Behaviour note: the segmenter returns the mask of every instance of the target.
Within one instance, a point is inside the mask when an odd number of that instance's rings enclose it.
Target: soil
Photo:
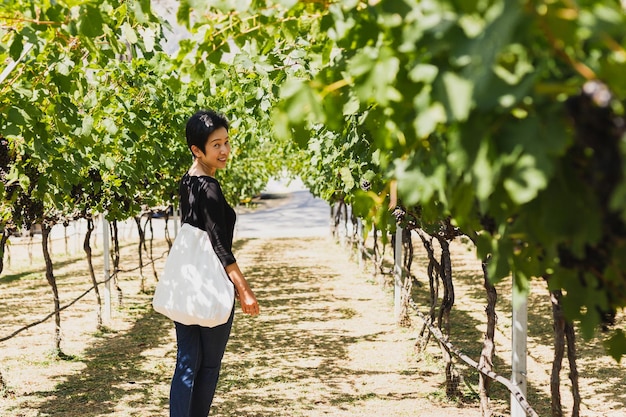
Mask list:
[[[261,316],[250,318],[238,309],[211,415],[221,417],[248,417],[479,416],[477,373],[456,359],[456,368],[463,377],[462,396],[453,400],[446,398],[444,369],[438,345],[431,339],[425,352],[418,354],[414,348],[422,322],[412,313],[410,327],[397,326],[394,317],[393,296],[388,275],[373,274],[374,266],[368,263],[359,266],[353,251],[325,235],[300,238],[259,237],[238,239],[234,248],[238,261],[261,302]],[[0,394],[0,417],[63,416],[167,417],[169,385],[175,361],[175,341],[172,323],[151,309],[151,294],[156,282],[151,264],[139,271],[137,243],[131,236],[122,244],[119,283],[124,298],[113,297],[111,318],[105,318],[105,328],[96,328],[96,305],[93,291],[62,313],[62,341],[60,354],[53,349],[54,319],[48,320],[0,343],[0,368],[6,387]],[[31,249],[26,244],[30,238],[14,239],[9,263],[0,277],[0,339],[52,312],[52,301],[35,235]],[[584,416],[622,417],[626,408],[626,366],[604,355],[600,336],[590,341],[579,340],[579,362]],[[477,360],[482,345],[485,300],[479,265],[465,245],[453,245],[456,300],[452,315],[451,341],[471,357]],[[550,415],[549,381],[552,361],[550,305],[541,282],[536,282],[529,303],[528,399],[540,416]],[[60,240],[55,241],[55,272],[63,306],[91,287],[84,254]],[[498,286],[499,295],[496,373],[510,376],[510,289],[503,283]],[[417,247],[413,271],[416,275],[415,297],[425,310],[428,294],[424,252]],[[509,393],[496,383],[492,390],[492,405],[496,415],[509,415]],[[156,272],[162,267],[167,246],[164,239],[156,235],[152,248]],[[565,365],[562,392],[565,416],[571,406]],[[101,244],[95,259],[98,278],[102,276]],[[624,327],[624,317],[620,314],[618,325]],[[146,292],[141,292],[142,275]]]

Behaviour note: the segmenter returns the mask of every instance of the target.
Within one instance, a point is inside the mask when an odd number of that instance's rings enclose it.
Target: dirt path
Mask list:
[[[216,416],[398,416],[440,416],[447,413],[443,406],[434,407],[425,397],[440,381],[429,372],[424,375],[416,374],[412,334],[395,326],[389,297],[348,259],[349,255],[331,241],[321,238],[309,239],[253,240],[246,243],[240,258],[263,304],[263,316],[251,319],[240,316],[234,330],[234,336],[225,359],[222,388],[214,410]],[[454,409],[454,416],[479,416],[476,409]]]
[[[413,334],[393,324],[390,298],[381,287],[362,273],[344,250],[328,239],[311,237],[304,239],[248,239],[239,241],[237,252],[239,261],[261,300],[263,311],[261,317],[251,318],[238,314],[224,361],[223,371],[212,414],[219,417],[416,416],[439,416],[451,412],[456,416],[479,416],[476,406],[447,409],[442,405],[434,405],[427,397],[437,392],[443,380],[437,365],[421,363],[419,371],[413,352]],[[0,415],[4,417],[60,416],[166,417],[169,382],[174,363],[175,343],[171,323],[150,310],[150,295],[137,293],[137,277],[125,276],[119,284],[125,289],[125,305],[118,309],[106,332],[94,332],[91,301],[63,315],[65,361],[50,358],[52,324],[40,325],[3,344],[0,354],[2,370],[11,392],[0,400]],[[46,286],[42,276],[19,274],[3,276],[2,293],[15,300],[27,288],[37,297],[45,298]],[[0,304],[4,324],[2,335],[23,321],[41,316],[48,306],[44,303],[24,304]],[[84,286],[83,261],[68,260],[57,270],[66,299],[70,297],[70,288]],[[8,315],[7,307],[20,314]]]
[[[262,203],[255,221],[241,226],[235,248],[236,256],[261,301],[262,315],[252,319],[238,312],[225,357],[212,417],[390,417],[479,416],[476,372],[456,362],[465,380],[463,399],[455,402],[445,399],[445,379],[438,346],[431,341],[425,354],[417,356],[413,348],[418,330],[397,327],[393,319],[392,294],[367,272],[360,270],[347,251],[326,236],[319,236],[329,211],[321,205],[300,204],[305,200],[276,198]],[[114,314],[102,331],[96,331],[94,296],[89,295],[62,313],[62,360],[52,355],[54,323],[51,319],[0,344],[0,370],[9,388],[0,394],[0,417],[168,417],[169,384],[175,361],[175,341],[172,323],[151,309],[151,291],[141,294],[136,240],[130,234],[122,247],[120,285],[124,295],[121,306],[114,301]],[[0,338],[47,315],[53,307],[39,252],[14,244],[12,249],[12,259],[0,278]],[[617,365],[606,356],[599,337],[590,341],[579,340],[578,349],[583,407],[581,414],[587,417],[619,417],[626,406],[626,364]],[[451,333],[454,343],[472,358],[479,358],[484,329],[484,298],[479,265],[465,246],[454,246],[453,259],[456,296]],[[552,356],[550,304],[540,283],[529,301],[529,401],[542,416],[550,414],[549,383]],[[62,305],[74,299],[91,286],[83,253],[64,254],[62,241],[55,245],[55,269]],[[505,283],[499,289],[496,371],[501,375],[510,375],[510,290]],[[491,394],[496,416],[508,414],[509,392],[495,384]],[[416,247],[414,271],[424,283],[425,254]],[[567,367],[563,367],[562,392],[566,415],[571,403],[567,385]],[[415,288],[415,297],[420,305],[428,305],[428,287]],[[165,253],[166,244],[161,238],[154,246],[155,257]],[[147,267],[143,272],[149,289],[155,284],[151,268]],[[101,245],[96,248],[95,271],[102,271]],[[317,219],[316,229],[296,234],[312,218]],[[282,205],[298,214],[286,217],[278,208]],[[156,262],[157,271],[163,266],[163,257]],[[259,233],[258,224],[266,225],[266,232]],[[623,327],[626,320],[621,314],[618,325]]]
[[[212,415],[224,417],[371,416],[435,416],[447,413],[443,406],[434,406],[425,397],[437,391],[442,377],[434,364],[432,370],[416,372],[411,333],[393,325],[391,299],[349,259],[349,254],[327,238],[285,239],[266,238],[241,240],[236,244],[239,261],[261,300],[263,311],[261,317],[251,318],[238,314],[225,358],[222,376]],[[88,299],[62,314],[64,360],[51,358],[53,323],[39,325],[4,343],[0,352],[1,368],[10,389],[0,400],[0,417],[167,416],[168,389],[175,356],[175,343],[171,323],[150,310],[150,296],[138,292],[137,276],[121,276],[120,286],[125,290],[124,306],[117,309],[105,332],[95,332],[92,300]],[[49,309],[47,288],[41,272],[32,273],[16,271],[2,276],[2,335],[44,314]],[[71,258],[59,263],[57,271],[62,296],[66,301],[85,288],[84,260]],[[476,408],[455,409],[454,416],[478,416]],[[127,247],[123,255],[132,265],[132,247]],[[22,302],[26,290],[29,303]]]

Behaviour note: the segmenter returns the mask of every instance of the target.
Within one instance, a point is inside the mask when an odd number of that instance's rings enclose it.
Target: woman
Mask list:
[[[238,266],[232,252],[232,243],[236,215],[225,199],[218,181],[214,177],[217,169],[225,168],[230,151],[228,131],[228,121],[221,115],[209,110],[202,110],[193,115],[188,121],[186,127],[186,135],[187,143],[194,157],[191,167],[181,180],[179,189],[181,213],[181,221],[206,231],[218,257],[235,287],[235,294],[239,299],[243,312],[253,316],[259,314],[259,306],[256,298]],[[208,416],[218,380],[221,363],[232,325],[234,309],[227,323],[212,328],[195,325],[185,325],[175,322],[178,349],[176,369],[171,383],[170,400],[170,417],[204,417]]]

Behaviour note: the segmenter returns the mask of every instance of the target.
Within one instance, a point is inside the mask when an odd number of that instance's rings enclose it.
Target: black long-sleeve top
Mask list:
[[[210,176],[190,176],[187,172],[181,179],[179,187],[181,214],[181,223],[187,223],[207,232],[214,249],[224,267],[237,262],[232,252],[232,245],[236,215],[235,211],[226,201],[218,181]]]

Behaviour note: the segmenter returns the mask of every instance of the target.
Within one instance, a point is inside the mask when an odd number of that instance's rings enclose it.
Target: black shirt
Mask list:
[[[181,223],[187,223],[207,232],[214,249],[224,267],[237,262],[232,252],[232,245],[236,216],[235,212],[225,199],[218,181],[210,176],[190,176],[187,172],[181,180],[179,187],[181,214]]]

